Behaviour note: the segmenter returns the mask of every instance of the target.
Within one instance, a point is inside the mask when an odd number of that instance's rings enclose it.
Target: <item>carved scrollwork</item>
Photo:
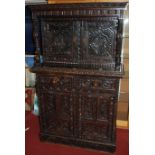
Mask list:
[[[107,78],[109,79],[103,79],[103,88],[106,89],[116,89],[116,84],[118,80],[114,79]]]
[[[73,85],[74,83],[72,78],[71,77],[67,77],[61,76],[60,77],[53,75],[55,76],[37,76],[37,89],[39,92],[44,91],[44,93],[50,93],[56,91],[61,92],[62,90],[67,91],[71,91],[73,89]]]
[[[100,78],[96,79],[92,78],[88,78],[87,80],[85,79],[81,79],[81,89],[86,89],[90,90],[91,88],[94,89],[98,89],[103,90],[101,89],[110,90],[115,90],[117,89],[116,82],[117,84],[117,80],[116,79],[106,78]]]
[[[43,37],[42,38],[43,44],[43,48],[45,55],[45,60],[44,58],[45,63],[50,60],[61,60],[61,61],[66,59],[67,58],[72,58],[72,43],[73,27],[73,23],[71,22],[66,22],[68,21],[63,22],[59,22],[53,21],[50,19],[45,19],[43,20],[42,21],[42,33]]]
[[[100,120],[108,120],[109,110],[109,105],[110,107],[108,98],[103,98],[99,100],[97,114],[97,119]]]
[[[88,33],[89,39],[89,53],[90,55],[99,56],[105,57],[111,59],[113,62],[114,60],[114,48],[115,28],[115,24],[113,22],[107,21],[109,22],[88,22],[88,29],[89,35]]]
[[[61,100],[60,105],[61,103],[60,107],[61,105],[61,113],[62,117],[66,118],[70,118],[71,116],[71,109],[72,109],[70,101],[70,96],[68,95],[62,95],[60,96]]]
[[[89,123],[85,124],[82,124],[82,138],[88,140],[102,141],[102,142],[108,137],[107,132],[108,129],[107,126],[102,126],[95,124],[97,125],[88,124]]]
[[[92,120],[95,119],[95,114],[94,116],[95,112],[94,114],[94,109],[97,104],[97,98],[90,98],[86,96],[82,96],[81,98],[82,110],[82,119],[88,120]]]

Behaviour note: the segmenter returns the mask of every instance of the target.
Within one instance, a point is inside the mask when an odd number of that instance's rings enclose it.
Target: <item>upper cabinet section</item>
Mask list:
[[[120,59],[122,44],[123,20],[123,12],[127,3],[84,3],[82,4],[74,4],[40,5],[34,5],[29,7],[32,9],[33,27],[34,33],[33,33],[36,46],[36,65],[41,63],[41,56],[43,59],[42,66],[58,67],[81,68],[88,69],[111,70],[119,70],[121,61]]]
[[[104,63],[109,62],[114,68],[115,58],[115,52],[116,46],[115,44],[117,28],[117,23],[118,23],[117,19],[111,18],[113,19],[103,17],[99,19],[98,18],[97,22],[84,19],[80,20],[74,20],[76,21],[62,19],[60,20],[55,20],[54,18],[44,19],[41,20],[41,26],[42,44],[42,48],[44,59],[44,64],[49,65],[59,66],[63,67],[65,62],[66,66],[82,67],[86,68],[93,67],[102,68]]]

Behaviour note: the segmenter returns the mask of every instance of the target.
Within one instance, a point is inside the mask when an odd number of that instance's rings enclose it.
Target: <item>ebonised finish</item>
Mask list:
[[[119,80],[123,74],[123,66],[121,62],[122,34],[123,26],[123,11],[127,3],[84,3],[82,4],[68,4],[46,5],[39,5],[31,6],[33,22],[33,33],[36,49],[35,65],[32,69],[33,72],[37,73],[36,84],[36,89],[39,100],[40,116],[40,139],[42,140],[86,147],[113,152],[116,146],[116,135],[115,131],[116,127],[116,114],[119,84]],[[43,58],[43,62],[41,61],[41,57]]]

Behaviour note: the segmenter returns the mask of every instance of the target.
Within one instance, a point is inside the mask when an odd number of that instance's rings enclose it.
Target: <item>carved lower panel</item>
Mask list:
[[[68,94],[56,94],[44,93],[37,91],[38,93],[39,99],[40,115],[40,119],[41,131],[45,133],[56,135],[67,136],[73,136],[73,104],[70,103],[72,99],[72,97]]]
[[[49,124],[46,118],[46,123],[48,123],[48,127],[49,128],[47,128],[44,130],[43,131],[44,133],[57,136],[71,137],[73,136],[72,123],[70,121],[53,119],[53,120],[49,122]]]
[[[114,105],[115,105],[115,102],[113,101],[112,100],[114,96],[113,94],[104,93],[104,94],[101,95],[101,94],[96,97],[92,97],[95,95],[89,95],[85,96],[81,94],[80,99],[79,97],[79,102],[81,105],[79,109],[80,109],[79,116],[79,129],[81,134],[81,138],[84,139],[88,140],[101,141],[101,142],[106,141],[111,141],[112,128],[113,124],[112,125],[113,114],[111,110],[112,110]]]
[[[98,105],[97,108],[97,120],[108,120],[109,119],[108,114],[109,116],[109,106],[110,108],[109,101],[106,99],[99,99]]]
[[[98,141],[103,142],[107,140],[108,136],[108,128],[106,124],[104,126],[102,122],[102,126],[101,124],[90,122],[92,123],[82,123],[81,134],[81,138],[87,140]]]
[[[97,99],[95,98],[91,98],[91,99],[88,97],[83,97],[81,98],[82,110],[82,117],[81,115],[82,119],[91,120],[95,120],[95,111],[94,111],[96,107],[96,105]]]
[[[70,107],[70,103],[71,105],[70,100],[71,99],[67,96],[62,95],[61,94],[60,99],[61,113],[62,117],[70,117],[70,112],[71,114]]]

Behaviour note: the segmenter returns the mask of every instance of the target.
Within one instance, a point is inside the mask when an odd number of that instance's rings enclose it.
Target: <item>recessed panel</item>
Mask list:
[[[71,60],[73,57],[72,41],[73,35],[73,22],[71,21],[53,21],[52,18],[46,19],[46,18],[41,20],[41,24],[42,42],[44,58],[44,61],[60,61]]]

